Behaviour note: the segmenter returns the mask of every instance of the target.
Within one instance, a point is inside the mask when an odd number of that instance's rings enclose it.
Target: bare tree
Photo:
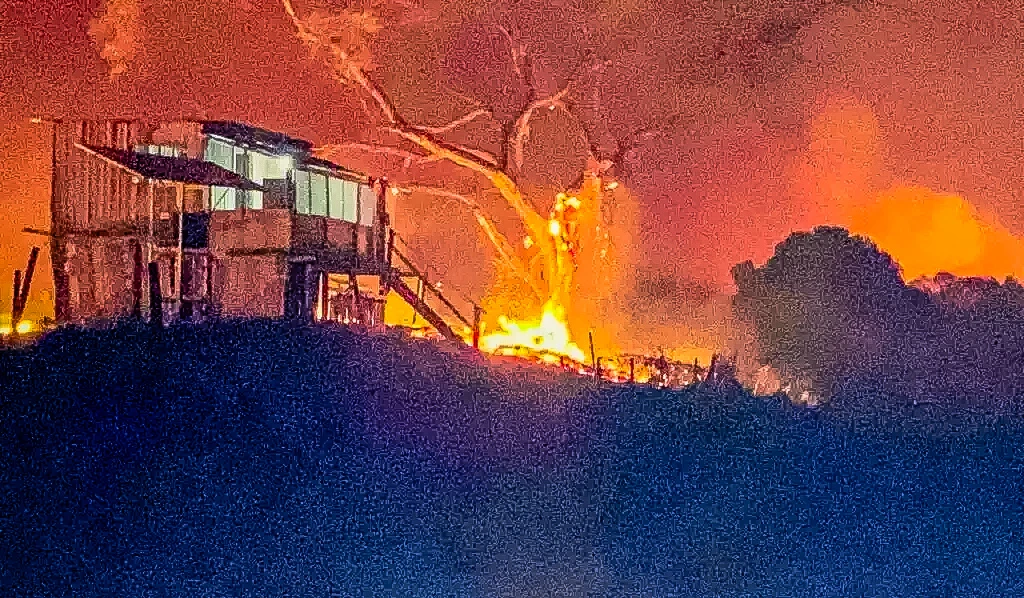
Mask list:
[[[499,115],[497,110],[477,103],[465,114],[445,124],[428,126],[412,123],[403,114],[384,87],[373,78],[370,42],[381,26],[374,14],[355,10],[333,14],[318,12],[301,15],[290,0],[281,1],[299,36],[317,56],[325,58],[340,81],[358,90],[368,115],[399,144],[358,143],[345,146],[404,159],[405,163],[446,162],[485,178],[521,221],[527,236],[522,243],[512,243],[478,201],[452,190],[416,185],[394,188],[398,193],[427,193],[457,201],[470,211],[510,276],[521,281],[539,304],[565,309],[571,304],[575,275],[582,262],[610,259],[614,252],[607,230],[607,206],[602,205],[608,190],[617,187],[612,171],[636,145],[661,131],[660,127],[645,128],[614,143],[600,143],[605,133],[592,116],[598,112],[602,73],[611,63],[592,52],[585,52],[570,76],[552,93],[542,93],[529,47],[511,27],[498,26],[508,47],[508,58],[523,91],[523,104],[510,114]],[[545,214],[523,194],[522,173],[533,124],[543,111],[557,111],[574,121],[582,133],[588,160],[573,190],[555,197],[550,214]],[[497,152],[457,144],[449,138],[452,133],[476,121],[494,121],[503,133]]]

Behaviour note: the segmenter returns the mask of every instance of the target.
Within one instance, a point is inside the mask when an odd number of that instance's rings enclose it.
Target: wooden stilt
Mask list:
[[[362,323],[362,315],[360,309],[360,295],[357,277],[351,270],[348,275],[350,286],[350,291],[352,294],[352,316],[350,319],[353,323],[355,322]]]
[[[17,330],[17,324],[16,317],[19,310],[19,305],[21,293],[22,273],[20,269],[15,271],[14,276],[13,296],[12,303],[12,313],[11,324],[12,334],[16,334]]]
[[[160,283],[159,263],[155,262],[150,262],[148,266],[150,305],[150,325],[156,328],[163,328],[163,304],[162,291]]]
[[[25,275],[21,286],[21,290],[16,317],[15,327],[20,322],[24,315],[33,278],[36,264],[40,250],[38,247],[34,247],[31,251]]]
[[[132,286],[132,296],[133,300],[132,311],[132,317],[136,319],[141,319],[142,315],[143,272],[144,270],[143,264],[142,245],[138,240],[133,242],[133,263]]]
[[[593,332],[592,329],[589,333],[589,340],[591,356],[591,362],[594,367],[595,371],[595,377],[599,376],[599,373],[597,365],[596,355],[593,336]]]

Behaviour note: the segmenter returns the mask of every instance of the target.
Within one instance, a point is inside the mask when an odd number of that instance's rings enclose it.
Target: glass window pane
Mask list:
[[[373,226],[375,219],[377,198],[375,193],[369,185],[363,184],[359,184],[359,224],[366,226]]]
[[[246,194],[247,198],[247,202],[246,207],[250,209],[263,209],[263,192],[259,191],[247,191]]]
[[[329,180],[329,211],[328,216],[332,218],[343,219],[343,208],[348,201],[345,196],[344,183],[342,179],[331,177]]]
[[[290,156],[263,156],[263,175],[264,179],[286,179],[292,167],[292,160]]]
[[[234,170],[234,150],[233,146],[216,139],[210,138],[207,142],[205,153],[205,160],[218,165],[228,170]]]
[[[314,215],[323,216],[327,216],[327,177],[322,174],[313,173],[310,175],[311,203],[310,213]]]
[[[234,210],[236,207],[236,190],[232,188],[212,186],[211,189],[211,209],[216,210]]]
[[[343,218],[346,221],[355,223],[357,221],[358,209],[358,183],[346,180],[343,183],[345,202]]]
[[[295,206],[296,212],[303,214],[310,214],[310,176],[308,172],[297,170],[294,171],[295,181]]]

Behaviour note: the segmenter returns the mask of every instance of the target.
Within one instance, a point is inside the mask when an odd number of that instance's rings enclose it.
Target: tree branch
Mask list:
[[[546,107],[551,110],[560,109],[569,112],[564,100],[569,91],[568,85],[552,96],[530,102],[523,110],[515,121],[513,137],[507,142],[512,149],[516,168],[521,170],[524,160],[525,144],[531,134],[529,123],[535,111]]]
[[[506,237],[499,231],[496,225],[488,216],[478,202],[469,197],[462,194],[439,188],[419,185],[401,187],[395,187],[391,189],[404,194],[423,193],[457,201],[467,208],[472,213],[478,224],[496,249],[500,259],[505,263],[516,276],[523,280],[536,295],[538,299],[544,300],[544,296],[536,286],[524,264],[518,258],[513,247]]]
[[[516,40],[516,36],[506,27],[499,25],[499,29],[503,34],[508,42],[514,70],[527,91],[529,103],[537,98],[536,79],[533,62],[528,51],[528,47],[525,43]]]
[[[421,127],[422,130],[431,134],[437,135],[449,132],[474,120],[481,117],[491,116],[491,110],[484,108],[479,108],[469,113],[460,118],[452,121],[445,125],[433,127]]]
[[[330,144],[314,149],[314,152],[320,155],[334,155],[345,150],[353,150],[392,156],[404,159],[408,162],[426,163],[433,160],[432,156],[413,152],[400,148],[375,144],[358,142],[347,142],[343,143]]]
[[[550,281],[558,279],[558,251],[553,241],[543,243],[542,239],[550,239],[547,220],[531,205],[525,200],[519,187],[508,173],[499,167],[498,160],[486,153],[447,142],[425,129],[411,125],[400,114],[392,100],[376,81],[370,78],[360,62],[350,59],[345,50],[333,42],[330,38],[322,39],[296,14],[290,0],[281,0],[298,32],[298,36],[315,48],[325,48],[333,58],[332,65],[340,79],[361,89],[378,107],[386,128],[416,145],[426,153],[438,159],[447,161],[485,176],[498,191],[509,206],[517,213],[528,232],[538,243],[538,247],[545,255],[546,274],[545,280]],[[507,254],[507,247],[501,245],[498,252]]]

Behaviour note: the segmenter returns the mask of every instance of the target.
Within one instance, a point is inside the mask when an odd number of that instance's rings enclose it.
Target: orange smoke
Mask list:
[[[916,186],[897,186],[878,195],[875,200],[852,209],[848,224],[851,232],[869,237],[901,266],[906,281],[943,272],[963,277],[991,277],[1001,280],[1009,276],[1021,278],[1024,273],[1024,241],[996,222],[984,219],[970,203],[958,195],[938,193],[927,188]]]
[[[89,34],[100,49],[101,56],[108,64],[111,79],[116,78],[127,70],[129,63],[135,58],[140,45],[141,23],[141,10],[138,0],[105,0],[102,14],[90,21]]]

